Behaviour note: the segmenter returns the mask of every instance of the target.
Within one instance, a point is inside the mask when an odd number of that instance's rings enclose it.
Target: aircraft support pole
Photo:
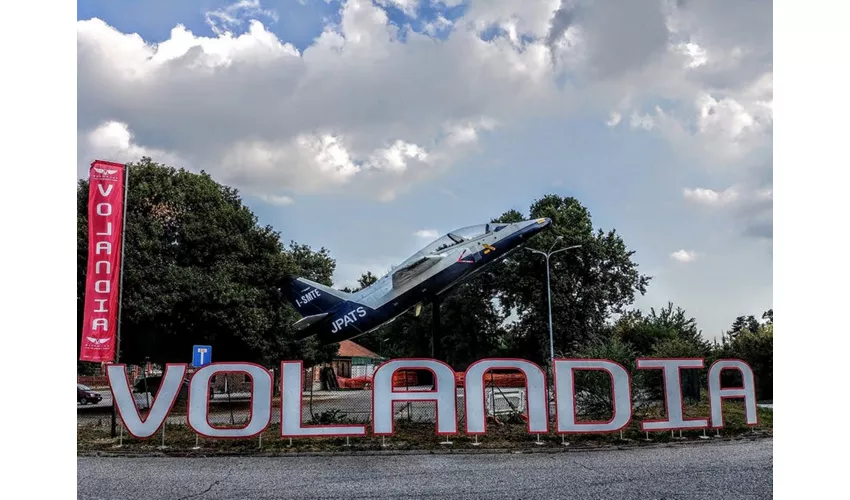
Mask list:
[[[432,359],[440,359],[440,348],[439,350],[441,324],[440,313],[440,301],[435,299],[432,304],[432,328],[431,351],[431,355]]]

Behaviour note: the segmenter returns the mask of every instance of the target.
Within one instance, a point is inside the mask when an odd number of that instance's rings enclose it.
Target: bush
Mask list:
[[[605,419],[613,415],[612,385],[609,374],[598,370],[580,370],[575,373],[575,385],[577,406],[579,415],[583,418],[592,419]],[[636,353],[629,343],[624,342],[615,336],[603,341],[591,344],[577,352],[575,357],[585,359],[602,359],[616,362],[623,366],[632,377],[632,384],[634,387],[636,375],[639,379],[643,374],[636,373],[635,366]]]

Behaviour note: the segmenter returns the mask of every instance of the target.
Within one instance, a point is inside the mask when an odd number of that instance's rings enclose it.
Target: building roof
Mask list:
[[[382,359],[382,357],[368,349],[354,342],[347,340],[343,340],[340,344],[337,356],[340,357],[362,357],[376,359]]]

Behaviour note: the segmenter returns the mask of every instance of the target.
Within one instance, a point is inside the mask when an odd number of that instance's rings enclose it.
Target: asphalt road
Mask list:
[[[150,457],[146,458],[78,457],[78,499],[166,498],[181,499],[347,499],[451,498],[472,499],[632,499],[772,499],[772,439],[749,442],[709,443],[610,451],[518,454],[447,454],[328,456],[193,458]]]

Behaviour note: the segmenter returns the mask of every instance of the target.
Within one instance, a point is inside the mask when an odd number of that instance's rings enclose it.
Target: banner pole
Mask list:
[[[124,164],[124,190],[121,238],[121,255],[119,269],[119,288],[115,353],[115,363],[119,362],[120,356],[122,303],[123,293],[124,261],[126,241],[125,241],[128,198],[129,176],[129,164]],[[114,438],[116,434],[117,420],[117,404],[113,396],[112,414],[111,417],[111,436]]]

